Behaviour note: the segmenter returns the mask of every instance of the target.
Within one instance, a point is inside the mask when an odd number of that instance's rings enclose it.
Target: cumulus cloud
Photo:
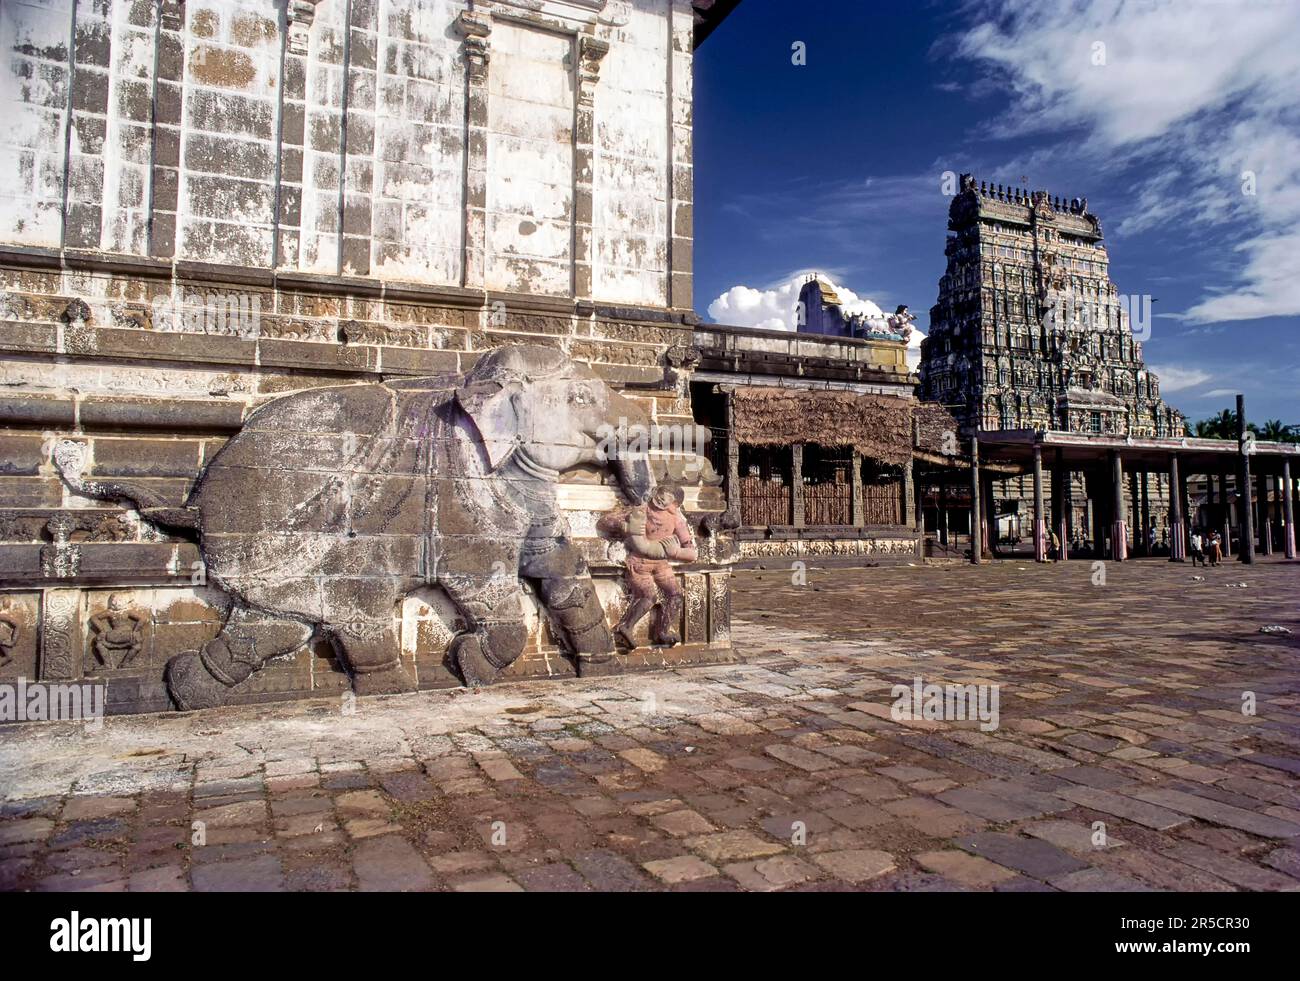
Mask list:
[[[1138,4],[1115,0],[1070,0],[1065,6],[1033,0],[971,0],[975,23],[955,40],[956,55],[983,62],[1013,94],[1015,111],[1004,116],[1001,131],[1050,133],[1071,127],[1070,143],[1102,169],[1121,168],[1139,159],[1148,175],[1137,188],[1138,211],[1119,225],[1120,234],[1174,222],[1225,229],[1237,255],[1225,282],[1206,284],[1206,295],[1182,315],[1193,324],[1300,314],[1300,99],[1300,44],[1300,3],[1224,3],[1211,0],[1159,0]]]
[[[1162,392],[1167,393],[1184,390],[1201,385],[1213,377],[1210,373],[1197,368],[1187,368],[1171,365],[1160,367],[1152,365],[1149,369],[1159,377]]]
[[[709,304],[707,311],[715,322],[743,327],[791,331],[796,330],[799,293],[811,272],[800,271],[771,287],[762,289],[741,285],[730,287]],[[820,274],[822,279],[831,285],[840,298],[845,315],[861,315],[884,324],[886,315],[878,304],[835,282],[828,275]],[[914,329],[909,345],[908,358],[910,367],[914,369],[919,365],[921,332]]]

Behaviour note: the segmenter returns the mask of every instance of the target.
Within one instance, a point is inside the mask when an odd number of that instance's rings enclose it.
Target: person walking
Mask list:
[[[1205,557],[1203,551],[1203,540],[1199,530],[1194,529],[1191,534],[1190,539],[1190,549],[1193,566],[1195,567],[1199,564],[1205,565]]]
[[[1209,550],[1210,564],[1216,566],[1222,561],[1222,554],[1221,539],[1218,532],[1214,530],[1211,534]]]

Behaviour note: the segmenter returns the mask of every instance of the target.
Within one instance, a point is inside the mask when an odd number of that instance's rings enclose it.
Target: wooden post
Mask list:
[[[1184,562],[1186,555],[1186,537],[1183,524],[1182,499],[1185,491],[1180,471],[1178,453],[1172,453],[1170,460],[1170,562]]]
[[[1125,514],[1123,478],[1124,474],[1122,457],[1118,451],[1111,451],[1111,458],[1113,494],[1112,537],[1111,557],[1116,562],[1124,561],[1127,557],[1127,532]]]
[[[979,445],[977,436],[971,436],[971,493],[972,497],[971,508],[971,563],[977,565],[983,562],[982,550],[983,542],[981,504],[981,478],[979,462]]]
[[[1254,563],[1255,552],[1251,469],[1250,460],[1252,443],[1248,442],[1243,394],[1236,397],[1237,409],[1239,460],[1239,475],[1241,502],[1241,547],[1239,557],[1240,561],[1246,564]]]
[[[1034,501],[1034,545],[1036,562],[1047,562],[1047,542],[1043,487],[1042,456],[1041,447],[1036,444],[1033,449],[1034,469],[1033,479]]]
[[[800,528],[805,526],[805,519],[803,469],[803,443],[793,443],[791,448],[792,454],[791,498],[792,514],[791,518],[793,526]]]
[[[1282,480],[1283,486],[1282,492],[1283,504],[1285,558],[1290,559],[1296,559],[1296,539],[1294,519],[1293,488],[1290,458],[1283,458]]]

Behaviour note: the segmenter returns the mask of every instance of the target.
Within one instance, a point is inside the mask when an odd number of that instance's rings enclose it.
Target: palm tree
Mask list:
[[[1258,431],[1259,438],[1267,441],[1282,442],[1286,441],[1291,427],[1285,426],[1280,420],[1272,419],[1267,421]]]

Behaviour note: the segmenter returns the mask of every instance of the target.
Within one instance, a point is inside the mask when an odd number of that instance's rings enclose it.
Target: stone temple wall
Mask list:
[[[554,0],[465,4],[448,0],[184,0],[78,0],[51,0],[0,7],[1,99],[8,119],[0,143],[9,176],[0,194],[0,680],[107,678],[110,712],[169,709],[162,667],[175,654],[199,649],[218,632],[227,599],[208,579],[198,538],[142,518],[135,503],[76,492],[55,459],[73,443],[87,482],[123,481],[179,508],[208,464],[257,407],[308,388],[468,372],[485,351],[521,341],[560,349],[641,406],[656,428],[690,430],[691,8],[689,0]],[[681,483],[702,554],[676,571],[685,593],[678,648],[638,647],[624,661],[635,668],[729,657],[728,539],[699,529],[700,519],[725,507],[712,469],[678,439],[650,456],[656,474]],[[621,546],[597,536],[595,520],[622,500],[609,474],[586,467],[564,477],[558,499],[592,572],[611,627],[624,607]],[[406,667],[421,688],[460,684],[442,655],[459,619],[443,595],[418,589],[393,613]],[[319,635],[238,685],[233,702],[347,691],[350,679],[328,638]],[[527,648],[507,676],[563,676],[575,670],[534,602]]]

